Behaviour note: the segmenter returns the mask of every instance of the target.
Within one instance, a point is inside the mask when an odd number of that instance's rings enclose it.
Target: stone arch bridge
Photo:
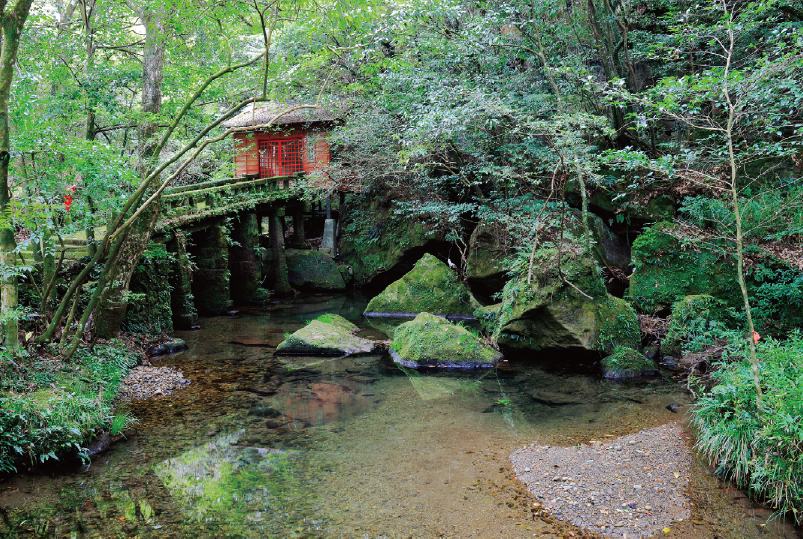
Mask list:
[[[268,287],[289,290],[286,253],[313,255],[318,266],[325,263],[340,281],[330,285],[330,289],[345,288],[345,282],[331,258],[334,254],[338,211],[331,210],[331,199],[313,204],[304,201],[293,184],[303,172],[294,175],[258,179],[254,173],[238,178],[217,180],[166,189],[161,198],[161,215],[152,237],[152,243],[132,277],[127,313],[123,323],[124,329],[156,333],[196,327],[199,315],[227,314],[233,304],[264,303],[269,297]],[[68,242],[76,259],[86,253],[86,240],[75,239]],[[307,242],[305,229],[317,238]],[[310,251],[310,243],[316,247],[315,252]]]

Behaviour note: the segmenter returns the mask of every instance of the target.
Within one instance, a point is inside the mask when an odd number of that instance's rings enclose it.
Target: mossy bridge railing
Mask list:
[[[161,198],[162,209],[159,221],[156,226],[156,233],[165,233],[175,229],[194,225],[210,218],[227,216],[269,205],[282,206],[297,200],[300,194],[295,187],[296,181],[302,173],[291,175],[257,179],[255,174],[250,174],[243,177],[208,181],[195,184],[166,188]],[[88,254],[86,236],[83,232],[74,236],[64,238],[65,259],[78,259]],[[95,228],[96,241],[101,240],[105,233],[105,227]],[[32,260],[33,253],[28,251],[23,251],[21,260]]]
[[[298,198],[298,190],[294,188],[296,180],[301,173],[294,175],[257,179],[255,175],[248,175],[244,177],[209,181],[196,184],[176,187],[166,189],[161,197],[162,205],[162,213],[157,227],[157,232],[162,232],[214,217],[234,214],[268,204],[282,205]]]

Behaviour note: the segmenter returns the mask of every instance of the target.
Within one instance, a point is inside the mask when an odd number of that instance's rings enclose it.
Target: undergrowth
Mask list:
[[[38,358],[22,358],[13,362],[6,356],[0,366],[3,382],[0,386],[0,472],[14,472],[21,463],[32,467],[50,460],[58,460],[60,455],[74,451],[84,459],[86,454],[85,444],[93,438],[97,432],[106,429],[118,434],[133,420],[127,413],[116,415],[114,403],[122,379],[137,362],[138,354],[114,341],[107,344],[97,344],[91,352],[87,348],[79,349],[69,363]]]
[[[799,525],[803,522],[803,402],[803,335],[799,331],[793,333],[787,341],[763,339],[757,344],[764,406],[759,407],[743,338],[728,346],[714,374],[715,385],[701,396],[692,411],[692,420],[698,431],[697,448],[716,464],[720,473],[768,504],[780,514],[791,514]]]

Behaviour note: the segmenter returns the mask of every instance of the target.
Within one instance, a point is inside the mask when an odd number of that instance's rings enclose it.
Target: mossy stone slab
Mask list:
[[[325,315],[328,321],[313,320],[306,326],[293,333],[277,347],[276,354],[283,355],[341,356],[371,352],[375,346],[374,342],[354,335],[357,328],[354,324],[337,315]]]
[[[500,353],[482,342],[473,334],[463,327],[452,323],[441,317],[423,311],[413,320],[405,323],[396,328],[391,346],[391,355],[396,362],[408,367],[414,368],[431,366],[445,368],[470,368],[491,367],[502,357]]]
[[[381,293],[370,301],[366,309],[366,316],[380,316],[390,314],[407,315],[428,312],[443,315],[458,315],[470,318],[474,310],[480,306],[464,284],[459,281],[454,271],[433,255],[425,254],[415,265],[413,269],[398,280],[392,283]]]
[[[287,249],[286,254],[288,273],[288,279],[292,287],[304,291],[335,291],[344,290],[346,286],[341,273],[333,259],[325,253],[320,251]]]

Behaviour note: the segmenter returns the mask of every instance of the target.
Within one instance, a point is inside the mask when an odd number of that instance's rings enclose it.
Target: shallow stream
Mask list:
[[[237,318],[204,318],[201,331],[176,333],[190,345],[187,352],[153,360],[153,365],[178,367],[193,384],[174,395],[131,403],[129,407],[140,422],[127,438],[87,467],[66,471],[20,475],[0,483],[0,537],[25,537],[560,537],[581,536],[580,530],[550,518],[532,515],[532,498],[513,475],[507,455],[525,444],[570,445],[617,436],[684,418],[666,408],[672,401],[684,405],[689,401],[669,375],[628,384],[601,380],[593,356],[544,355],[510,358],[495,369],[481,372],[418,372],[396,366],[385,354],[344,358],[274,357],[273,349],[286,335],[322,313],[335,312],[357,323],[370,338],[387,338],[360,315],[366,303],[355,296],[303,297],[265,308],[242,309]],[[798,537],[796,530],[782,521],[766,522],[771,513],[752,504],[737,490],[729,489],[698,463],[688,488],[694,504],[691,519],[676,523],[666,537],[700,538]]]

